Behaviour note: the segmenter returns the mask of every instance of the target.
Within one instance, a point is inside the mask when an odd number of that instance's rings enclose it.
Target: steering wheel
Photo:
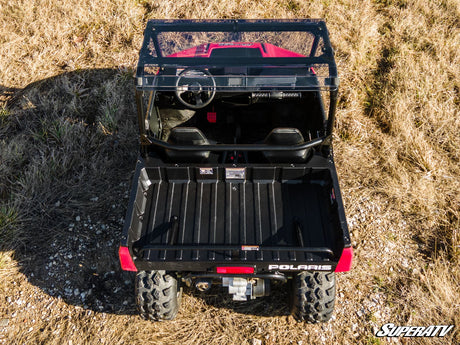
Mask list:
[[[200,109],[208,105],[214,98],[216,91],[216,83],[214,78],[208,70],[197,68],[187,68],[178,75],[175,92],[177,99],[185,106],[192,109]]]

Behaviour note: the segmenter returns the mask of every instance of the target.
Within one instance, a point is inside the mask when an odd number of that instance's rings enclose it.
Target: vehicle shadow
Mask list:
[[[123,314],[134,314],[133,275],[120,269],[117,252],[127,204],[128,192],[138,152],[137,123],[134,97],[132,72],[118,69],[92,69],[68,72],[32,83],[22,89],[0,87],[0,106],[2,113],[0,127],[2,167],[0,175],[0,206],[15,216],[14,230],[0,246],[0,251],[14,250],[14,258],[20,265],[20,269],[30,282],[51,296],[61,298],[70,304],[92,310]]]
[[[49,295],[63,299],[66,303],[94,311],[128,315],[137,314],[134,295],[134,273],[121,271],[118,256],[118,247],[127,206],[130,186],[138,153],[137,124],[132,75],[130,71],[114,69],[93,69],[68,72],[32,83],[22,89],[0,87],[0,106],[6,111],[0,122],[0,137],[6,142],[0,149],[0,155],[4,158],[0,183],[0,203],[7,206],[11,204],[17,214],[16,234],[0,246],[0,251],[14,250],[14,255],[28,281]],[[271,296],[241,303],[232,301],[225,288],[216,285],[207,293],[201,293],[192,288],[185,288],[184,293],[190,297],[202,299],[206,304],[233,310],[238,313],[263,316],[288,315],[285,285],[274,284]],[[8,148],[16,149],[15,155]]]

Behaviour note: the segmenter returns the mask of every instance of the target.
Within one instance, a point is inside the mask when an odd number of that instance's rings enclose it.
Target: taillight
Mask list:
[[[242,266],[244,267],[218,267],[216,268],[216,272],[219,274],[253,274],[254,272],[254,267],[246,267]]]
[[[345,272],[350,271],[352,263],[353,254],[353,250],[352,247],[347,247],[349,248],[344,248],[336,268],[334,272]]]
[[[128,247],[120,246],[119,249],[119,257],[121,265],[122,270],[129,271],[137,271],[137,269],[130,254],[129,249]]]

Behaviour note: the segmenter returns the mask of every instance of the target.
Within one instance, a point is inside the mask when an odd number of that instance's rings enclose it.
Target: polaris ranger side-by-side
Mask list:
[[[271,280],[288,283],[292,314],[299,320],[322,322],[331,319],[335,300],[335,272],[347,271],[351,268],[352,250],[334,162],[331,143],[338,89],[337,69],[325,22],[321,20],[150,20],[146,27],[136,73],[136,95],[141,145],[119,252],[122,269],[137,272],[135,287],[138,309],[143,317],[153,320],[171,320],[177,315],[184,283],[205,292],[214,284],[222,284],[237,302],[269,295]]]

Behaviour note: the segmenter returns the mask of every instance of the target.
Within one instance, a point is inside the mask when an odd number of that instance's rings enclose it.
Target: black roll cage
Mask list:
[[[136,98],[141,145],[144,147],[153,145],[171,150],[192,151],[259,151],[263,150],[278,151],[292,151],[310,148],[322,145],[330,145],[336,110],[339,83],[333,49],[331,45],[327,28],[324,20],[316,19],[276,20],[242,20],[230,19],[228,20],[149,20],[144,33],[144,40],[139,55],[139,61],[137,66],[135,79],[136,87]],[[189,146],[170,144],[152,137],[147,134],[144,127],[144,117],[145,111],[142,98],[143,92],[153,90],[143,80],[152,76],[145,73],[145,67],[161,68],[175,66],[248,66],[266,65],[275,66],[287,66],[298,65],[307,67],[315,64],[323,64],[328,66],[329,72],[329,90],[330,95],[328,116],[324,136],[296,145],[276,145],[256,144],[252,145],[228,144]],[[276,31],[285,32],[294,31],[311,33],[315,36],[309,57],[255,57],[247,58],[211,57],[207,58],[181,57],[164,57],[158,41],[158,34],[162,32],[207,32],[232,32],[236,34],[241,32]],[[313,56],[318,46],[320,39],[325,43],[320,56]],[[152,55],[149,46],[152,41],[156,54]]]

